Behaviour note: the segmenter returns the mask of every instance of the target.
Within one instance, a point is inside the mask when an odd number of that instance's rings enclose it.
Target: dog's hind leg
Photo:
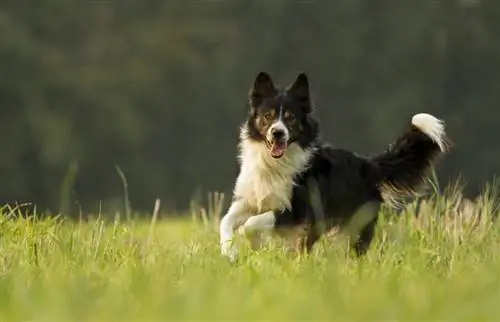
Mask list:
[[[378,213],[380,209],[380,202],[373,202],[373,201],[365,204],[359,208],[346,226],[342,229],[349,238],[350,248],[353,249],[358,257],[364,255],[367,251],[372,241],[378,217]]]
[[[362,229],[358,237],[353,246],[353,248],[357,256],[360,257],[364,255],[368,250],[370,246],[373,239],[378,218],[378,216],[369,223]]]

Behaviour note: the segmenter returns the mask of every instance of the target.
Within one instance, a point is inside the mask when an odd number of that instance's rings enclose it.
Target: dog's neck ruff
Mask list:
[[[244,201],[249,210],[255,213],[261,213],[272,210],[277,211],[291,208],[291,200],[295,177],[306,169],[314,152],[313,148],[301,148],[298,143],[292,143],[288,148],[283,157],[276,159],[271,156],[264,142],[255,141],[249,138],[247,126],[243,126],[240,132],[239,154],[240,166],[240,172],[234,190],[234,198],[240,200]]]

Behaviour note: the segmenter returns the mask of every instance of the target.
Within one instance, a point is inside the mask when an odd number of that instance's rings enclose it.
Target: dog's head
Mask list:
[[[303,147],[311,142],[317,134],[317,123],[310,115],[312,111],[312,102],[310,96],[309,81],[306,73],[300,73],[292,84],[282,91],[277,88],[269,75],[269,74],[262,72],[257,75],[253,86],[250,91],[249,106],[249,116],[247,121],[247,125],[249,132],[249,137],[255,141],[264,141],[270,154],[273,158],[280,158],[285,154],[288,147],[295,142]]]

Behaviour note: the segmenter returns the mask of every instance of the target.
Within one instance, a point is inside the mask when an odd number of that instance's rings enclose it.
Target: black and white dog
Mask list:
[[[372,240],[380,206],[384,202],[391,202],[402,196],[415,194],[426,178],[428,171],[437,157],[446,151],[450,143],[445,133],[443,122],[431,115],[423,113],[414,115],[409,129],[392,144],[387,151],[370,158],[362,157],[348,151],[331,147],[322,142],[319,135],[319,123],[312,115],[313,108],[307,74],[300,73],[295,81],[284,90],[278,90],[268,73],[260,72],[256,78],[250,92],[248,116],[240,131],[239,151],[240,171],[234,188],[232,204],[220,224],[221,253],[233,260],[237,258],[237,251],[232,242],[236,227],[240,234],[251,235],[250,233],[268,231],[287,226],[304,226],[306,235],[304,247],[309,251],[322,233],[334,227],[338,227],[354,239],[352,246],[358,255],[364,255]],[[315,184],[320,203],[319,209],[313,209],[308,193],[311,188],[307,183],[311,178]]]

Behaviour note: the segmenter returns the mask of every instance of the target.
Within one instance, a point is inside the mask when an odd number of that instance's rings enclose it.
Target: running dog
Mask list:
[[[430,169],[438,157],[449,150],[450,142],[445,132],[444,122],[429,114],[421,113],[413,116],[409,128],[384,152],[372,157],[363,157],[349,151],[331,147],[320,139],[319,122],[313,115],[313,105],[308,77],[305,73],[300,73],[292,84],[282,90],[277,88],[268,73],[261,72],[257,76],[250,91],[247,118],[240,130],[239,143],[240,171],[235,184],[232,203],[220,224],[221,254],[232,260],[237,259],[237,251],[232,242],[237,227],[240,234],[249,235],[253,232],[271,231],[283,227],[305,226],[306,232],[305,248],[309,250],[324,232],[335,226],[348,233],[354,240],[352,247],[359,256],[363,255],[369,247],[373,237],[381,204],[385,202],[393,202],[402,196],[415,195],[426,180]],[[309,197],[312,188],[308,182],[312,182],[320,204],[315,210]],[[324,230],[319,229],[320,223]]]

